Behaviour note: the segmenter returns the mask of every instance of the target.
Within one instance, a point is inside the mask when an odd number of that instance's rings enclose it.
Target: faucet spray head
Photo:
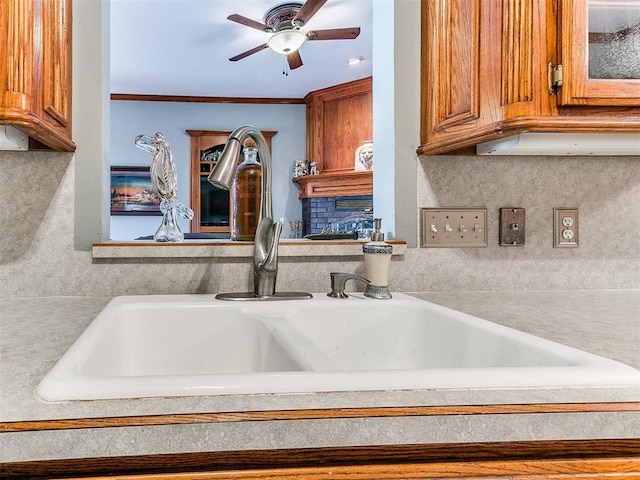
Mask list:
[[[225,190],[229,190],[233,182],[242,145],[239,139],[234,137],[229,138],[217,163],[208,177],[208,181],[215,186]]]

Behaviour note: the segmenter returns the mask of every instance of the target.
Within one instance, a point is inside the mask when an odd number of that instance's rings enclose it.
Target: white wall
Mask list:
[[[232,130],[242,125],[251,124],[262,130],[278,131],[272,140],[273,182],[273,210],[275,219],[285,218],[285,231],[291,221],[302,218],[301,203],[298,197],[298,188],[292,181],[292,164],[294,160],[304,159],[306,155],[306,128],[305,105],[261,105],[161,102],[111,101],[110,165],[115,166],[148,166],[151,162],[152,155],[133,146],[134,138],[139,134],[152,135],[159,131],[167,137],[176,166],[178,179],[177,196],[184,203],[190,206],[190,138],[185,130]],[[126,240],[154,234],[160,223],[160,216],[111,216],[110,238],[116,240]],[[181,227],[185,233],[190,231],[188,223],[181,219]]]
[[[417,193],[415,180],[417,173],[417,151],[420,137],[419,99],[420,91],[420,2],[413,0],[373,0],[373,26],[375,33],[373,43],[374,58],[373,73],[373,123],[375,154],[374,183],[374,213],[383,220],[382,227],[388,239],[397,238],[405,240],[410,248],[417,245],[417,210],[415,201]]]

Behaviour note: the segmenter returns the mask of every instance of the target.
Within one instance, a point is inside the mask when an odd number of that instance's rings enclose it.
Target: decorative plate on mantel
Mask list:
[[[366,140],[355,150],[355,160],[354,167],[355,171],[365,171],[373,169],[373,142],[370,140]]]

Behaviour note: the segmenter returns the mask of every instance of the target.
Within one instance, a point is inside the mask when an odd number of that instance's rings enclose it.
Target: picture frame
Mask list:
[[[126,167],[112,166],[110,172],[110,211],[111,215],[163,215],[159,208],[160,202],[158,195],[154,192],[150,174],[149,167]]]

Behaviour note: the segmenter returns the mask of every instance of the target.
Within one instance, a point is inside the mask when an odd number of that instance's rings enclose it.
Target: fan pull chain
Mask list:
[[[289,66],[288,61],[286,56],[283,56],[283,69],[282,73],[284,76],[288,76],[289,74]]]

